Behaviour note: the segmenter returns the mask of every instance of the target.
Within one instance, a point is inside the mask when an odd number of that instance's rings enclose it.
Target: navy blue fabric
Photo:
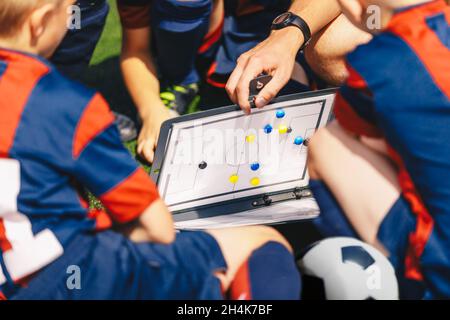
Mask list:
[[[369,91],[365,92],[361,90],[353,88],[347,85],[345,85],[340,88],[340,93],[345,100],[350,104],[352,108],[359,116],[372,125],[376,125],[376,115],[374,107],[374,101]]]
[[[400,275],[404,273],[404,263],[408,245],[409,244],[408,240],[409,234],[415,230],[416,220],[406,200],[402,197],[400,197],[389,211],[379,228],[378,234],[378,238],[389,252],[389,258],[395,269],[399,271]]]
[[[0,80],[1,78],[5,72],[7,68],[7,63],[3,61],[0,61]]]
[[[321,180],[310,180],[309,186],[320,208],[320,216],[313,220],[313,223],[322,235],[326,237],[332,237],[341,236],[357,238],[359,237],[349,222],[344,212],[327,186]]]
[[[449,250],[450,228],[450,182],[448,178],[450,170],[450,145],[446,142],[450,134],[449,118],[450,112],[450,100],[439,86],[427,67],[410,45],[392,33],[386,32],[377,36],[369,43],[360,47],[348,57],[349,64],[363,77],[374,96],[377,123],[391,147],[399,154],[424,204],[434,220],[433,231],[420,260],[421,269],[426,281],[427,287],[434,293],[434,297],[450,297],[450,258]],[[437,36],[443,44],[447,44],[450,37],[448,33],[448,24],[437,15],[427,19],[427,30]],[[445,59],[441,72],[449,72],[450,66]],[[433,28],[429,29],[431,20]]]
[[[51,60],[58,68],[65,75],[74,79],[79,79],[88,66],[104,27],[109,10],[109,4],[104,0],[98,0],[94,1],[88,0],[82,0],[77,2],[81,10],[81,30],[69,30],[66,36],[54,54]]]
[[[128,150],[124,148],[119,138],[119,133],[116,125],[112,125],[105,130],[93,139],[82,152],[76,162],[73,173],[79,183],[80,182],[94,194],[98,196],[102,195],[119,184],[136,171],[137,167],[135,161],[130,161],[130,154]]]
[[[195,68],[195,60],[197,56],[197,52],[208,30],[212,4],[212,0],[184,1],[169,0],[171,1],[153,1],[151,22],[154,35],[158,65],[164,84],[189,84],[199,81],[200,78]],[[238,6],[237,1],[225,1],[225,18],[222,38],[219,43],[201,56],[207,58],[215,56],[216,67],[215,74],[227,77],[233,70],[240,55],[249,50],[269,36],[271,23],[275,17],[288,9],[290,1],[258,0],[251,3],[255,6],[263,6],[264,10],[249,14],[238,15]]]
[[[248,260],[248,269],[250,276],[250,283],[252,300],[299,300],[301,292],[301,277],[292,255],[283,245],[277,242],[269,242],[253,252]]]
[[[68,247],[65,254],[34,277],[26,287],[6,297],[12,300],[25,300],[44,299],[53,300],[130,299],[134,300],[161,299],[182,299],[186,300],[205,299],[223,299],[220,282],[214,275],[214,271],[223,270],[227,267],[219,246],[214,238],[203,232],[182,233],[177,236],[176,242],[170,245],[165,245],[146,243],[137,244],[112,231],[108,231],[95,235],[81,235],[74,239]],[[79,267],[81,279],[81,290],[69,290],[67,284],[71,273],[67,272],[69,266],[75,266]]]
[[[444,14],[440,13],[427,19],[427,24],[430,29],[434,30],[435,34],[439,37],[440,41],[450,50],[450,27],[446,22],[446,18]]]
[[[210,15],[212,11],[212,0],[182,1],[171,0],[169,1],[154,1],[152,7],[152,31],[155,38],[156,47],[155,49],[159,70],[163,79],[164,85],[186,85],[198,82],[200,78],[195,66],[198,50],[201,45],[204,38],[208,32]]]
[[[152,4],[152,24],[153,26],[164,30],[181,33],[194,30],[201,25],[208,22],[212,11],[212,0],[196,0],[192,1],[172,0],[167,0],[165,1],[155,1]]]
[[[404,263],[409,243],[409,235],[416,229],[416,220],[407,201],[401,196],[394,204],[387,214],[380,226],[378,232],[377,237],[387,251],[388,257],[396,272],[397,278],[399,285],[400,295],[401,299],[419,299],[426,298],[425,288],[422,283],[410,280],[404,277],[405,271],[405,267]]]

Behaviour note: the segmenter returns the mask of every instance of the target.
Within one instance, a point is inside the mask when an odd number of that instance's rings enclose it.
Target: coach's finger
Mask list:
[[[258,108],[262,108],[272,101],[276,97],[279,92],[289,80],[289,72],[285,72],[285,70],[278,69],[275,73],[272,78],[261,91],[258,95],[255,100],[255,106]]]
[[[257,57],[252,57],[252,59],[248,62],[247,66],[242,74],[236,89],[237,99],[237,104],[248,114],[250,114],[251,110],[249,99],[249,90],[250,82],[256,77],[264,71],[264,69],[260,59]]]
[[[230,76],[225,87],[226,91],[233,103],[237,103],[237,101],[236,88],[242,75],[249,60],[249,53],[243,53],[245,54],[241,55],[237,61],[237,64],[234,70]]]

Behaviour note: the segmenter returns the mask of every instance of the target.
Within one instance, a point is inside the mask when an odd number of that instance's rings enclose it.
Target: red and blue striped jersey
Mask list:
[[[394,16],[387,29],[377,36],[369,43],[359,47],[348,56],[348,67],[350,75],[346,84],[339,91],[335,113],[340,125],[357,134],[385,139],[390,147],[392,158],[399,167],[399,179],[403,192],[417,218],[416,231],[410,235],[410,245],[405,263],[407,277],[416,280],[424,280],[436,297],[450,297],[450,145],[447,141],[450,136],[450,9],[443,0],[439,0],[399,10]]]
[[[78,233],[109,228],[113,222],[126,223],[135,219],[158,197],[157,189],[146,173],[137,164],[121,143],[118,131],[113,122],[114,117],[107,104],[99,94],[65,78],[43,59],[24,53],[0,49],[0,286],[8,280],[17,281],[40,269],[61,255],[69,241]],[[107,210],[89,210],[81,195],[86,188],[101,200]]]

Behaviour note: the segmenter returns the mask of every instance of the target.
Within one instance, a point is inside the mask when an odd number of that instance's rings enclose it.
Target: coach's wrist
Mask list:
[[[291,53],[296,55],[303,45],[304,43],[304,36],[300,29],[293,27],[288,27],[278,30],[272,30],[270,37],[273,41],[279,45],[285,50]]]

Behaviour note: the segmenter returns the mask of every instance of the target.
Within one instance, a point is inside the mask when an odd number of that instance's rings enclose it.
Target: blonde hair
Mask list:
[[[0,0],[0,37],[7,37],[14,36],[23,24],[30,13],[41,5],[45,3],[52,2],[60,2],[63,0]]]

